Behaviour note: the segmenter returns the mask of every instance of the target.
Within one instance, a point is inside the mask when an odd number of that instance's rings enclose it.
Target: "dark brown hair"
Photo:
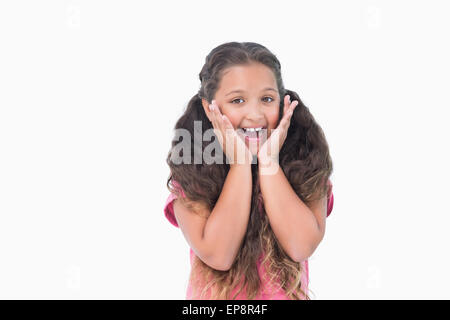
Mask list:
[[[199,91],[190,100],[183,114],[176,123],[175,129],[187,129],[191,135],[191,163],[174,164],[171,160],[172,151],[178,141],[174,139],[167,160],[171,172],[167,182],[168,190],[180,196],[180,186],[186,195],[185,204],[194,211],[200,206],[212,211],[220,194],[229,169],[225,156],[222,151],[222,164],[194,164],[195,153],[202,158],[204,148],[211,142],[204,141],[201,148],[194,146],[194,121],[202,121],[202,131],[213,128],[203,109],[201,98],[206,99],[210,104],[214,97],[225,69],[237,65],[244,65],[255,62],[263,64],[272,70],[276,80],[280,97],[279,122],[283,115],[283,99],[286,94],[290,95],[291,101],[297,100],[299,103],[292,116],[286,139],[280,151],[279,158],[280,166],[296,194],[307,204],[326,196],[328,192],[327,181],[333,170],[328,144],[322,130],[307,107],[303,103],[296,92],[284,88],[281,73],[281,65],[275,55],[262,45],[251,42],[229,42],[218,46],[209,53],[199,75],[201,83]],[[231,292],[235,287],[244,290],[249,300],[253,299],[260,293],[261,285],[257,268],[258,257],[263,254],[263,263],[268,275],[275,284],[283,289],[290,299],[309,299],[308,293],[301,290],[301,275],[304,271],[300,263],[293,261],[285,252],[279,243],[272,230],[265,211],[260,190],[257,165],[252,165],[253,188],[250,217],[243,243],[233,264],[228,271],[215,270],[207,265],[196,256],[195,257],[190,279],[196,298],[204,298],[209,294],[209,299],[234,299],[237,295],[231,296]]]

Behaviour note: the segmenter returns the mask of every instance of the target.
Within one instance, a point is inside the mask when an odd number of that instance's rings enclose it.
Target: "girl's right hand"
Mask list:
[[[212,100],[212,102],[209,106],[211,113],[211,120],[214,130],[214,132],[230,164],[230,165],[237,164],[251,164],[253,160],[253,155],[242,139],[234,129],[229,119],[224,115],[222,115],[215,100]]]

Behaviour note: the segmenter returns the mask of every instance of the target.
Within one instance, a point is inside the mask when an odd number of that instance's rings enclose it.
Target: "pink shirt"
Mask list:
[[[269,285],[264,276],[265,273],[264,266],[260,263],[262,256],[261,257],[257,264],[259,276],[262,281],[262,291],[254,300],[287,300],[289,299],[282,289],[272,289]],[[173,201],[178,197],[171,192],[166,202],[164,209],[164,213],[169,222],[176,227],[179,227],[173,211]],[[302,269],[306,271],[302,273],[301,281],[302,285],[301,287],[304,292],[308,292],[309,275],[308,260],[302,261]],[[332,191],[332,183],[328,179],[328,183],[331,187],[328,192],[327,217],[329,216],[333,208],[334,197]],[[190,285],[188,285],[186,296],[188,300],[192,299],[192,289]],[[243,291],[237,296],[236,300],[246,300],[245,290],[241,290]],[[193,261],[195,254],[191,247],[190,249],[190,262],[192,268]],[[237,288],[232,294],[236,292]]]

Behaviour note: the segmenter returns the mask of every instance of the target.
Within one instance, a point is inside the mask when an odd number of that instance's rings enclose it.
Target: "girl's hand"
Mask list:
[[[261,147],[258,153],[258,162],[264,165],[269,165],[273,163],[278,164],[279,153],[284,142],[287,136],[287,132],[289,127],[291,118],[295,108],[298,104],[297,100],[290,102],[290,96],[286,95],[284,98],[284,106],[283,117],[280,122],[276,129],[272,131],[271,135],[269,137]]]
[[[247,147],[245,143],[242,139],[237,133],[234,129],[229,119],[224,115],[222,115],[217,104],[215,100],[213,100],[209,107],[211,111],[211,121],[214,128],[214,133],[215,133],[224,152],[230,164],[230,165],[239,164],[252,164],[253,157],[250,151]]]

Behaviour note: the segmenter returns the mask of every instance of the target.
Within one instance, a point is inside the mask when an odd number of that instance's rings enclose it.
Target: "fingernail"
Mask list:
[[[211,103],[209,106],[210,111],[213,111],[213,106]]]

